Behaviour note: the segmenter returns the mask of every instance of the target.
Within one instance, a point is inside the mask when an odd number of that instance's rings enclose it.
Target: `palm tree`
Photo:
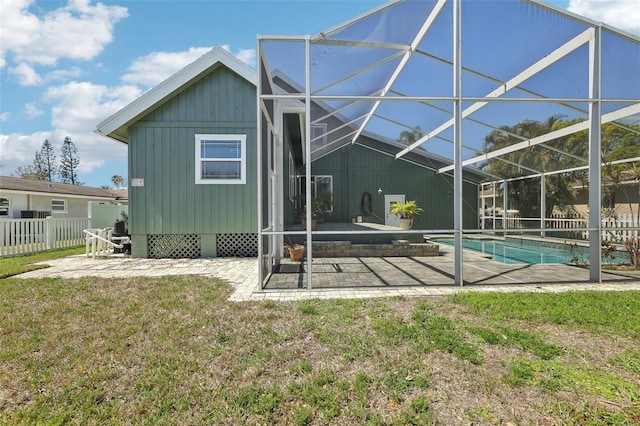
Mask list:
[[[125,182],[122,176],[118,175],[113,175],[111,179],[112,183],[115,185],[116,189],[119,189],[124,186]]]
[[[542,172],[566,169],[576,166],[576,156],[584,156],[585,143],[576,143],[575,136],[571,135],[554,141],[511,152],[502,157],[505,161],[490,159],[483,167],[487,172],[507,178],[530,175],[532,169]],[[561,115],[554,115],[544,121],[530,120],[524,120],[513,126],[503,126],[487,135],[484,141],[484,152],[491,152],[521,142],[523,138],[530,139],[543,135],[574,123],[573,121],[563,121]],[[509,183],[509,198],[524,217],[538,217],[540,213],[540,178],[517,180]],[[546,177],[546,215],[550,214],[554,207],[562,207],[572,204],[577,194],[572,185],[579,177],[578,171],[569,173],[557,174]]]

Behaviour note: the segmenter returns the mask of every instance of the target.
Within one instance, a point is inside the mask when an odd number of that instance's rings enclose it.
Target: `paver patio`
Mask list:
[[[288,273],[277,273],[272,275],[265,289],[261,290],[258,283],[258,261],[254,258],[173,259],[139,259],[124,257],[120,255],[94,259],[82,255],[47,261],[50,267],[19,275],[18,278],[35,278],[58,277],[71,279],[92,276],[107,278],[124,278],[136,276],[197,275],[219,278],[230,283],[236,289],[229,299],[235,301],[260,300],[295,300],[315,298],[366,298],[396,296],[431,296],[452,294],[463,291],[502,292],[524,291],[551,292],[586,290],[640,290],[640,271],[608,271],[603,273],[603,284],[588,282],[588,270],[568,265],[545,264],[525,265],[510,265],[499,263],[465,250],[464,263],[465,287],[453,285],[453,270],[454,266],[452,248],[442,247],[442,256],[419,258],[319,258],[314,260],[314,289],[306,290],[306,275],[298,264],[283,264]]]

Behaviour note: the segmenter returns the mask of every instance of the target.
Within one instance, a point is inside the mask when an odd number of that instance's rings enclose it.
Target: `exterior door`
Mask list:
[[[395,215],[390,213],[390,207],[392,203],[405,203],[405,195],[385,195],[385,225],[389,226],[400,227],[400,223],[399,218]]]

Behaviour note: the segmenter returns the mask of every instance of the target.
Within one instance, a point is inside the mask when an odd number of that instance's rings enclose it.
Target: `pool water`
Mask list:
[[[562,245],[556,244],[552,246],[545,246],[528,242],[522,239],[508,239],[504,240],[492,239],[463,239],[463,248],[468,249],[488,255],[494,260],[508,264],[572,263],[572,259],[577,256],[580,262],[588,262],[589,258],[588,252],[586,247],[579,247],[575,249],[573,253]],[[433,241],[441,244],[454,245],[454,240],[443,238],[441,239],[434,239]],[[620,261],[620,255],[612,262],[616,263]]]

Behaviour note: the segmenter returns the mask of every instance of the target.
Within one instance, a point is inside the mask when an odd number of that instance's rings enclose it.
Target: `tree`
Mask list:
[[[33,166],[34,165],[29,165],[25,166],[21,166],[17,167],[13,174],[15,176],[25,179],[38,180],[38,176]]]
[[[424,136],[422,129],[418,125],[410,131],[402,131],[399,136],[397,141],[402,144],[408,146],[412,144]]]
[[[111,179],[112,182],[116,188],[117,189],[119,189],[125,185],[125,182],[122,176],[118,175],[113,175]]]
[[[569,169],[578,166],[584,166],[589,154],[589,134],[587,129],[558,139],[507,154],[501,157],[505,160],[491,159],[483,166],[487,172],[508,178],[535,174],[532,170],[545,172]],[[640,170],[640,162],[617,164],[610,164],[616,160],[640,157],[640,125],[620,125],[616,123],[607,123],[602,125],[601,135],[602,160],[605,165],[602,170],[603,190],[604,195],[615,190],[627,191],[628,185],[622,185],[626,181],[640,179],[640,175],[633,170]],[[513,126],[504,126],[485,137],[484,152],[491,152],[519,142],[524,138],[529,139],[584,121],[580,119],[564,121],[561,116],[552,116],[545,121],[525,120]],[[588,186],[588,170],[552,174],[545,178],[547,216],[551,213],[554,207],[561,208],[574,203],[576,195],[574,187],[576,181]],[[508,183],[508,198],[524,217],[538,217],[540,213],[540,178],[512,181]],[[576,157],[585,159],[581,163]],[[633,207],[629,204],[632,212]]]
[[[107,185],[101,185],[99,189],[110,190],[112,189],[111,186]]]
[[[36,152],[33,166],[38,180],[53,181],[53,177],[57,174],[56,158],[52,144],[46,138],[39,152]]]
[[[587,158],[588,148],[588,134],[583,131],[554,141],[511,152],[499,158],[492,158],[482,167],[489,173],[508,178],[525,176],[539,172],[546,172],[567,169],[583,164],[576,157]],[[507,147],[526,139],[531,139],[576,123],[577,120],[563,121],[561,116],[550,116],[546,121],[524,120],[513,126],[504,126],[490,133],[484,140],[484,152],[491,152]],[[546,216],[550,215],[554,208],[563,208],[574,203],[576,197],[575,182],[587,175],[583,170],[549,175],[545,179],[545,189]],[[540,177],[514,180],[507,183],[508,197],[514,208],[518,209],[523,217],[540,217],[540,202],[541,184]]]
[[[76,185],[83,185],[79,182],[77,173],[80,163],[79,153],[77,148],[68,135],[64,140],[61,151],[61,159],[59,172],[61,178],[61,182]]]

